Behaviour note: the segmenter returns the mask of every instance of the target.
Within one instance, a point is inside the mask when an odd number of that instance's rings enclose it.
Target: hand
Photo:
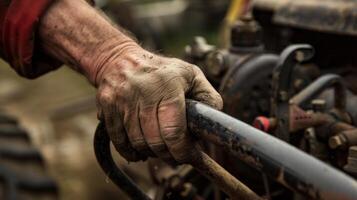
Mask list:
[[[54,2],[41,19],[39,30],[41,48],[50,56],[70,66],[87,77],[89,81],[98,88],[97,102],[99,110],[98,115],[105,123],[111,139],[117,150],[129,161],[143,160],[150,156],[157,156],[169,162],[175,161],[180,162],[185,162],[196,155],[197,146],[187,132],[185,106],[185,97],[192,98],[212,106],[218,109],[222,108],[222,101],[220,96],[208,82],[199,68],[177,59],[161,57],[144,50],[97,11],[84,1],[61,0]]]
[[[149,156],[157,156],[169,162],[174,162],[184,163],[195,157],[198,147],[189,135],[186,124],[186,116],[185,97],[194,99],[207,104],[217,109],[222,109],[222,100],[220,96],[210,84],[207,80],[202,72],[198,67],[174,58],[168,58],[156,55],[142,49],[134,45],[130,46],[122,49],[122,54],[114,57],[116,58],[104,65],[97,76],[96,83],[98,87],[97,99],[99,110],[98,116],[104,120],[107,130],[114,145],[121,155],[129,161],[145,160]]]

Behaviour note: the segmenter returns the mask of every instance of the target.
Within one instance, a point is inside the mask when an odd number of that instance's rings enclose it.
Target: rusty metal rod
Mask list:
[[[337,170],[313,157],[303,152],[287,143],[267,134],[244,123],[232,117],[203,104],[193,101],[187,101],[187,115],[189,130],[199,138],[209,141],[224,148],[237,156],[248,164],[265,173],[276,181],[293,190],[316,199],[332,200],[337,199],[353,200],[357,198],[357,182],[347,175],[342,172]]]
[[[201,155],[195,160],[190,163],[194,168],[198,170],[201,174],[205,176],[209,179],[214,183],[233,200],[263,200],[249,188],[228,172],[221,166],[213,160],[213,159],[203,152],[201,152]]]

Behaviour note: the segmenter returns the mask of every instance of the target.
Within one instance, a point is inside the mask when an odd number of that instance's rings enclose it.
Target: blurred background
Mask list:
[[[123,199],[119,191],[102,172],[95,159],[92,145],[94,132],[98,122],[96,116],[95,95],[96,91],[83,77],[65,66],[53,72],[47,74],[35,80],[27,80],[20,77],[5,63],[0,62],[0,101],[3,109],[9,114],[18,118],[20,124],[30,135],[31,140],[44,156],[46,166],[50,175],[59,185],[60,199]],[[96,0],[97,6],[105,12],[110,18],[121,26],[133,33],[140,43],[147,48],[161,54],[181,57],[184,52],[184,47],[192,41],[194,35],[203,35],[214,45],[217,41],[217,37],[220,26],[225,14],[229,1],[222,0],[218,1],[214,0]],[[148,179],[147,168],[144,163],[127,163],[122,160],[118,159],[130,175],[134,173],[129,171],[135,171],[135,179],[145,185]]]

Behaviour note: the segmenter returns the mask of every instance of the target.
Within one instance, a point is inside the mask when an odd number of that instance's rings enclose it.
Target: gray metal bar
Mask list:
[[[199,138],[207,140],[223,147],[237,156],[242,160],[276,180],[276,181],[293,190],[316,199],[332,200],[339,199],[352,200],[357,199],[357,182],[347,175],[342,172],[303,152],[287,143],[267,134],[244,123],[232,117],[203,104],[193,101],[187,101],[187,117],[189,129],[192,132]]]

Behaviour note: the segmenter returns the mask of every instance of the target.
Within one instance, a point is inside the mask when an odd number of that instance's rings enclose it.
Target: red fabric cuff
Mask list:
[[[47,55],[38,48],[36,48],[35,37],[40,17],[44,14],[46,10],[55,0],[12,0],[10,1],[0,0],[0,41],[1,55],[16,71],[20,75],[29,78],[35,78],[47,72],[55,69],[59,67],[61,63]],[[92,5],[94,5],[94,0],[86,0]]]
[[[3,14],[3,20],[1,30],[1,39],[3,55],[4,57],[10,64],[20,75],[30,78],[34,78],[56,67],[55,66],[43,68],[44,66],[36,64],[33,59],[34,44],[35,38],[35,30],[36,32],[40,16],[44,13],[52,1],[53,0],[12,0]],[[46,58],[44,59],[48,61],[50,59]]]

